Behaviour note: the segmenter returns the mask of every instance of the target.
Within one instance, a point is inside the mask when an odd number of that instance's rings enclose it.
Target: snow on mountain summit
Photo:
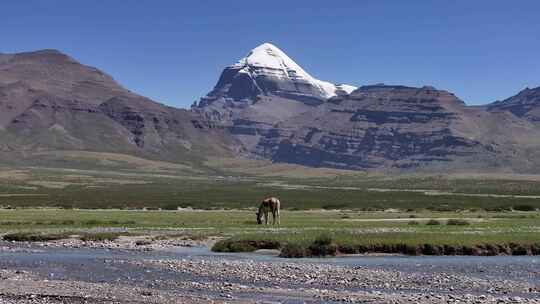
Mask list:
[[[271,43],[264,43],[249,52],[247,56],[241,59],[231,67],[241,68],[241,72],[250,74],[256,77],[261,76],[275,77],[275,78],[292,81],[296,83],[304,83],[309,84],[316,88],[318,88],[323,98],[329,98],[337,95],[337,91],[343,91],[349,93],[357,88],[349,85],[336,85],[328,82],[319,80],[313,77],[308,73],[280,49]]]
[[[332,96],[350,94],[356,87],[343,84],[337,85],[314,78],[281,50],[272,44],[265,43],[250,51],[246,56],[235,63],[225,68],[221,74],[218,81],[213,90],[200,100],[197,106],[201,108],[212,104],[217,101],[217,105],[222,104],[226,107],[232,106],[241,107],[256,102],[260,96],[274,96],[290,100],[299,101],[305,104],[316,106],[325,102]]]

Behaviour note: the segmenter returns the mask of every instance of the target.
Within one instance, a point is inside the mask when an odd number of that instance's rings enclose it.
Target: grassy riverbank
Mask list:
[[[279,228],[256,225],[254,210],[236,210],[204,211],[200,210],[168,211],[87,210],[39,209],[2,209],[0,213],[0,233],[7,240],[21,241],[44,240],[48,238],[57,239],[64,235],[77,235],[88,240],[114,240],[112,236],[92,235],[98,232],[118,232],[136,235],[152,234],[154,238],[176,236],[202,239],[217,236],[223,239],[214,246],[214,251],[251,251],[263,248],[283,249],[283,256],[306,256],[324,254],[376,253],[425,254],[437,255],[442,254],[492,255],[499,254],[540,254],[540,212],[511,211],[501,212],[472,211],[452,212],[439,212],[426,210],[412,211],[337,211],[319,210],[282,212],[282,224]],[[321,237],[327,241],[321,242]]]
[[[435,232],[394,232],[368,233],[344,231],[330,233],[322,231],[311,231],[302,233],[264,234],[252,234],[233,237],[219,242],[214,245],[213,250],[219,252],[247,252],[259,249],[280,249],[282,257],[332,256],[342,254],[358,254],[379,253],[417,255],[540,255],[540,237],[532,233],[487,233],[479,235],[454,232],[453,233]]]

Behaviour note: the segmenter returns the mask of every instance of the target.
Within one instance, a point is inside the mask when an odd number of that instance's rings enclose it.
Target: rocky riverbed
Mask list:
[[[41,248],[70,248],[72,249],[85,248],[119,250],[142,251],[164,250],[168,249],[182,247],[205,246],[210,247],[218,238],[216,237],[192,238],[188,235],[179,236],[163,234],[156,234],[156,232],[150,232],[150,233],[133,236],[129,235],[120,235],[114,240],[101,240],[97,241],[91,240],[82,240],[77,237],[70,237],[64,239],[38,242],[12,242],[0,241],[0,252],[38,250]]]
[[[0,247],[0,303],[262,303],[481,303],[540,303],[540,259],[533,257],[355,257],[325,259],[282,259],[266,254],[213,254],[205,247],[175,247],[171,244],[146,250],[108,244],[85,247],[81,245],[2,243]]]

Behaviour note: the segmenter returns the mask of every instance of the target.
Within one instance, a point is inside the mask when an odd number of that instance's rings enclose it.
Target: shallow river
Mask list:
[[[68,276],[73,275],[78,277],[77,272],[82,272],[82,276],[88,276],[102,268],[103,260],[132,260],[205,259],[248,260],[281,263],[319,263],[344,266],[360,266],[370,268],[383,268],[407,272],[411,271],[434,272],[442,271],[464,273],[482,277],[494,277],[507,278],[517,275],[521,278],[540,285],[540,256],[386,256],[350,256],[330,258],[320,258],[286,259],[277,257],[273,252],[239,253],[213,253],[206,247],[179,247],[179,248],[162,251],[139,252],[124,250],[96,249],[77,248],[73,249],[43,248],[33,248],[20,252],[0,251],[0,267],[15,266],[21,268],[29,268],[35,271],[40,269],[56,275]],[[71,272],[61,271],[56,274],[50,271],[62,269],[63,267]],[[89,268],[85,266],[96,263],[102,266]]]
[[[275,252],[241,253],[214,253],[205,247],[181,247],[164,251],[139,251],[81,248],[76,249],[39,247],[17,248],[7,245],[18,251],[8,250],[0,250],[0,269],[13,269],[29,271],[49,280],[69,280],[96,283],[123,283],[135,286],[148,287],[151,282],[188,281],[214,282],[212,275],[201,277],[165,268],[158,269],[142,263],[138,264],[129,262],[143,262],[149,260],[185,260],[201,261],[225,260],[233,262],[250,261],[258,262],[316,264],[333,265],[345,267],[397,271],[411,275],[421,273],[429,274],[442,273],[464,275],[475,278],[491,280],[508,280],[528,282],[535,286],[540,286],[540,256],[507,256],[485,257],[461,256],[350,256],[333,258],[285,259],[277,257]],[[536,294],[526,295],[519,293],[519,296],[536,297]],[[152,286],[167,290],[171,287],[164,286]]]

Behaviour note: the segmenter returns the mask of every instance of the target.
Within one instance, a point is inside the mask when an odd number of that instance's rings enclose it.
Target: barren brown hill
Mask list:
[[[110,152],[131,154],[156,159],[178,162],[203,161],[206,155],[229,155],[227,136],[220,130],[203,130],[196,117],[191,111],[169,107],[134,93],[122,87],[108,75],[94,68],[83,65],[66,55],[54,50],[45,50],[35,52],[0,55],[0,150],[3,154],[3,161],[18,161],[24,157],[31,157],[32,152],[57,150]]]

